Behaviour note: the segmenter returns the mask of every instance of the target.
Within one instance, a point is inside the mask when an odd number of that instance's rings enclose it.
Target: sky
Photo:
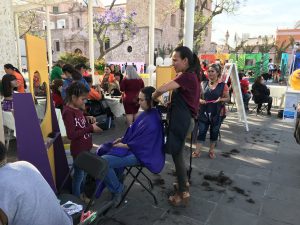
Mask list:
[[[239,10],[233,15],[228,15],[225,13],[217,16],[213,19],[212,28],[212,41],[221,44],[225,44],[225,36],[227,29],[229,32],[229,45],[234,46],[234,36],[236,32],[240,38],[242,37],[242,33],[249,33],[251,37],[256,37],[260,35],[276,35],[276,30],[284,28],[294,28],[297,21],[300,21],[300,0],[248,0],[243,7],[242,5]]]

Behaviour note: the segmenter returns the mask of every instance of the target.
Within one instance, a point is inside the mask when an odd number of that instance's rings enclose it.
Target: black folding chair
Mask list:
[[[152,197],[156,206],[158,203],[157,199],[153,192],[152,191],[153,187],[154,187],[152,182],[150,178],[145,174],[143,170],[145,167],[141,165],[135,165],[137,166],[126,167],[125,169],[126,171],[125,176],[125,180],[129,174],[132,178],[132,180],[125,192],[120,203],[117,207],[119,207],[123,201],[124,201],[132,187],[135,182],[138,182]],[[146,186],[142,181],[140,176],[142,176],[147,179],[148,185],[149,187]],[[134,171],[135,169],[135,173]]]
[[[74,163],[77,167],[85,172],[90,176],[96,180],[102,181],[105,177],[108,171],[108,165],[107,161],[96,155],[89,152],[83,152],[75,159]],[[75,203],[83,205],[84,210],[83,213],[86,213],[88,212],[95,198],[95,196],[101,184],[99,181],[86,207],[85,203],[82,200],[75,196],[68,194],[61,194],[57,197],[61,200],[62,204],[70,200]],[[73,224],[78,224],[82,225],[87,224],[96,224],[97,217],[105,212],[113,205],[112,200],[98,210],[93,213],[93,218],[88,219],[81,223],[80,222],[80,217],[82,213],[77,213],[72,216],[73,220]],[[73,166],[64,180],[58,192],[61,193],[61,191],[75,167]]]

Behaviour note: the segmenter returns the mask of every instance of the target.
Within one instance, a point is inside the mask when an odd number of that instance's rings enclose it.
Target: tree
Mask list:
[[[139,31],[133,19],[136,15],[136,12],[132,12],[127,15],[125,15],[124,9],[120,8],[113,11],[114,4],[116,0],[111,3],[110,8],[105,11],[105,13],[94,18],[94,33],[99,44],[100,55],[99,55],[98,59],[104,58],[104,55],[120,46],[127,41]],[[109,36],[110,31],[118,32],[119,40],[112,46],[110,46],[111,42],[106,48],[104,45],[110,41]]]
[[[269,44],[269,40],[268,36],[264,36],[262,39],[262,44],[258,45],[259,49],[259,52],[264,53],[269,53],[271,49],[275,46],[275,42],[274,41],[270,43]]]
[[[33,10],[28,10],[30,11],[25,11],[18,14],[19,26],[19,34],[20,34],[19,38],[24,38],[25,34],[30,34],[42,37],[45,36],[45,32],[40,32],[40,22],[42,22],[38,19],[37,12]]]
[[[275,47],[276,53],[275,57],[275,61],[276,63],[280,63],[282,53],[286,52],[287,50],[290,46],[294,46],[295,42],[295,41],[294,37],[290,36],[289,41],[289,43],[285,43],[288,41],[284,40],[280,45],[276,44]]]
[[[204,13],[204,9],[207,9],[207,7],[211,1],[212,0],[199,0],[197,1],[196,2],[195,10],[194,29],[194,51],[198,51],[201,47],[203,43],[203,39],[205,35],[207,27],[211,22],[214,17],[220,14],[225,13],[230,14],[234,14],[242,3],[242,2],[246,2],[246,0],[217,0],[213,1],[211,10],[211,14],[209,16],[205,16]],[[179,0],[175,2],[183,12],[184,10],[184,0]]]
[[[89,60],[89,59],[81,54],[75,53],[65,52],[64,54],[60,55],[60,60],[61,60],[66,64],[70,64],[74,66],[79,65],[77,64],[82,64],[82,63],[86,65],[88,64]]]
[[[249,45],[245,45],[244,47],[243,45],[243,52],[246,53],[253,53],[254,49],[255,51],[256,46],[254,44],[253,46]]]

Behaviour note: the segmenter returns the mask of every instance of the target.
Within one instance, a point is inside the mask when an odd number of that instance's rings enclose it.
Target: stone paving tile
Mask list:
[[[255,225],[291,225],[293,224],[282,222],[283,221],[278,221],[268,218],[259,218],[258,221],[259,222]],[[294,225],[296,225],[295,223]]]
[[[270,182],[273,183],[288,187],[299,188],[300,188],[300,176],[296,176],[292,174],[284,174],[284,175],[279,172],[273,171],[271,175]]]
[[[197,221],[204,223],[208,220],[209,217],[216,205],[215,203],[207,201],[207,200],[195,197],[192,196],[187,207],[172,207],[169,212],[170,214],[174,214],[180,216],[180,215],[191,218]]]
[[[273,184],[271,183],[266,193],[266,197],[267,197],[284,201],[300,203],[300,190],[299,188],[295,188],[287,187],[285,184],[284,186],[282,185]]]
[[[265,193],[268,187],[268,183],[266,181],[255,179],[250,178],[246,176],[236,175],[235,175],[232,177],[233,183],[231,186],[232,187],[237,187],[245,191],[245,193],[249,193],[251,195],[260,196],[260,197],[264,196]]]
[[[211,216],[207,224],[208,225],[256,225],[257,221],[258,221],[258,217],[254,215],[239,209],[233,209],[233,208],[221,205],[218,205],[216,209]]]
[[[164,209],[158,208],[144,202],[140,202],[135,200],[132,200],[127,204],[119,210],[114,213],[114,214],[109,216],[109,217],[106,221],[101,223],[103,225],[109,225],[112,223],[110,222],[118,221],[120,225],[142,225],[140,224],[147,225],[152,225],[161,218],[165,211]]]
[[[291,202],[265,198],[263,202],[263,206],[261,216],[267,218],[273,219],[279,221],[292,224],[299,224],[300,218],[299,210],[300,204],[295,204],[294,200]]]
[[[235,191],[227,190],[222,197],[222,198],[219,203],[219,206],[225,206],[236,209],[240,209],[244,211],[258,216],[260,212],[260,210],[262,206],[262,201],[260,196],[256,196],[250,193],[247,193],[248,197],[241,194],[237,194]]]
[[[204,225],[204,223],[202,223],[196,220],[192,219],[188,217],[183,216],[179,216],[175,214],[170,214],[170,212],[168,212],[160,218],[159,221],[156,222],[152,225],[183,225],[181,224],[188,225]]]
[[[270,179],[271,171],[271,169],[267,169],[258,167],[254,167],[246,165],[239,165],[241,166],[237,169],[236,174],[239,175],[246,176],[250,178],[255,179],[267,181]]]

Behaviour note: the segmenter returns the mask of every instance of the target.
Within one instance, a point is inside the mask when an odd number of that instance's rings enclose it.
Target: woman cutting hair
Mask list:
[[[176,193],[172,196],[169,197],[169,202],[173,205],[187,204],[190,197],[189,190],[189,186],[183,154],[183,151],[187,134],[193,130],[194,126],[194,120],[197,116],[199,107],[200,87],[200,75],[201,69],[199,60],[196,54],[193,54],[189,47],[181,46],[175,49],[172,56],[173,65],[177,74],[176,78],[158,88],[153,94],[153,99],[156,99],[164,93],[173,90],[172,93],[169,120],[168,130],[166,134],[167,140],[165,147],[165,151],[171,154],[175,165],[177,181],[179,182],[174,184],[176,188]]]

